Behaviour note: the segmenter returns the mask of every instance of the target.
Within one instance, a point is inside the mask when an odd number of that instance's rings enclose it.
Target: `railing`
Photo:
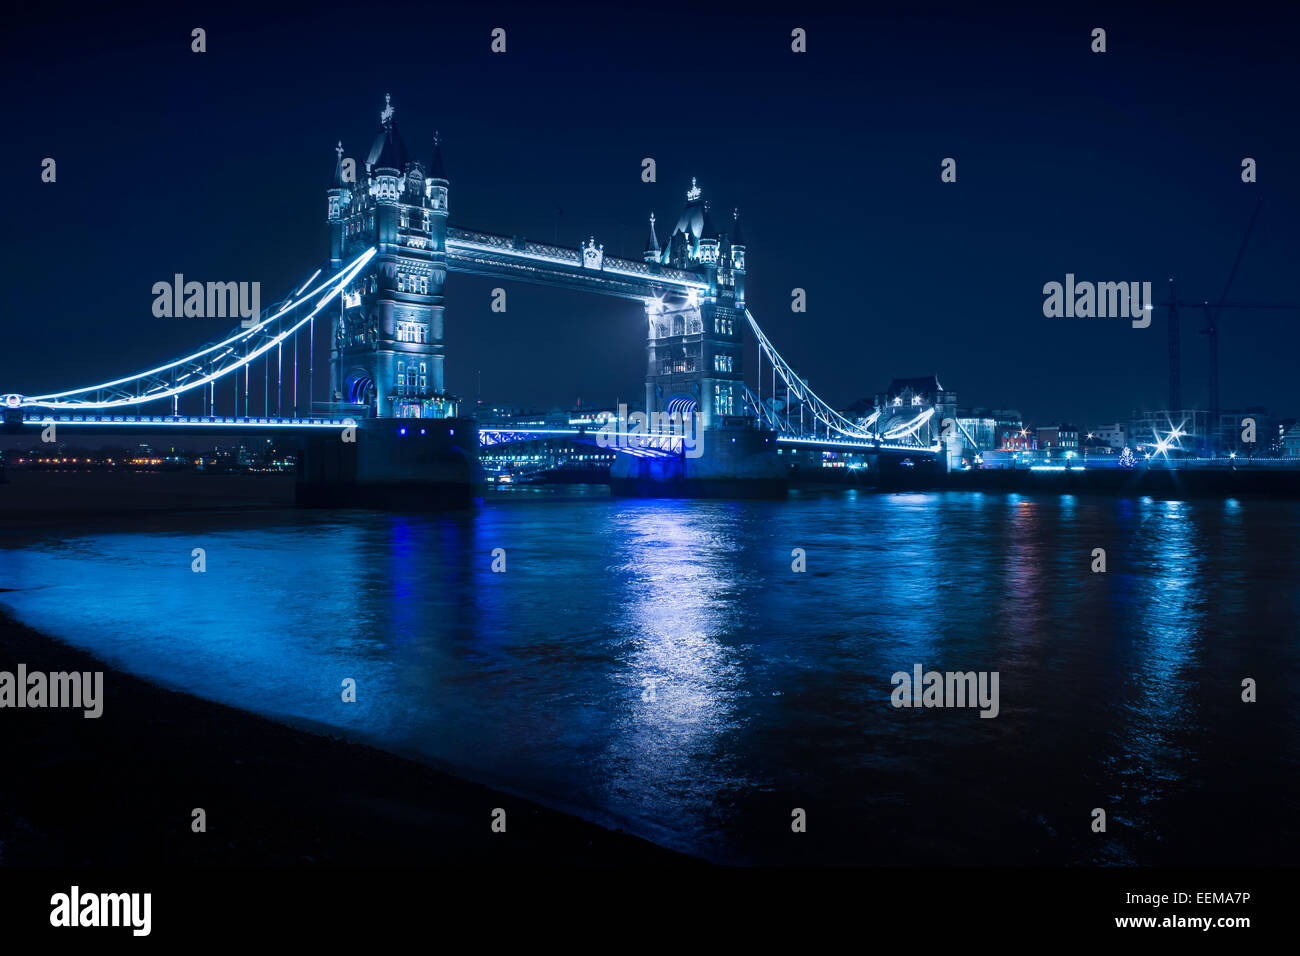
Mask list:
[[[280,417],[200,416],[76,415],[62,414],[58,415],[23,412],[22,423],[35,426],[49,425],[128,426],[146,427],[165,426],[209,426],[272,427],[342,428],[357,421],[351,420],[310,417],[284,418]]]
[[[447,229],[447,244],[461,244],[511,255],[544,259],[578,267],[582,266],[582,252],[577,249],[524,240],[520,242],[519,238],[453,227]],[[703,277],[693,272],[657,264],[625,259],[606,255],[603,259],[601,271],[626,273],[636,276],[701,286],[706,286]]]

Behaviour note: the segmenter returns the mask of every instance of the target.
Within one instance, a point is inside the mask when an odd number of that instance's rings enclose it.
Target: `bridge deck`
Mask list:
[[[708,282],[697,273],[656,264],[623,259],[598,253],[588,264],[582,250],[529,241],[521,237],[512,237],[452,227],[447,230],[446,246],[447,266],[450,272],[509,278],[557,287],[579,289],[640,301],[669,292],[682,293],[707,291]]]
[[[40,429],[53,423],[59,430],[77,431],[116,428],[160,430],[179,429],[229,430],[235,432],[251,429],[315,430],[324,429],[339,429],[359,423],[356,419],[309,417],[293,418],[257,417],[188,416],[40,415],[24,412],[20,420],[6,415],[5,424],[10,428]]]

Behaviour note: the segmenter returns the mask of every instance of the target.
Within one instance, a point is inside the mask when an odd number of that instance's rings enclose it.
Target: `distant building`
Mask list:
[[[1093,438],[1095,442],[1104,443],[1114,450],[1119,451],[1129,446],[1129,433],[1126,423],[1118,422],[1099,426],[1092,429]]]
[[[1300,457],[1300,423],[1293,422],[1285,427],[1283,433],[1281,454],[1286,457]]]
[[[975,455],[997,448],[997,421],[990,409],[967,409],[958,411],[955,418],[955,423],[958,433],[958,439],[962,444],[961,453],[964,458],[972,459]]]
[[[1102,438],[1097,432],[1093,431],[1084,434],[1080,439],[1080,452],[1083,457],[1092,456],[1117,454],[1122,448],[1114,448],[1108,440]]]
[[[1264,406],[1248,406],[1244,408],[1221,410],[1217,435],[1220,453],[1236,452],[1238,455],[1272,457],[1281,453],[1283,422]],[[1253,428],[1254,443],[1245,441],[1251,434]]]
[[[996,426],[999,432],[1005,428],[1014,429],[1018,430],[1024,427],[1023,417],[1018,409],[1007,409],[992,409],[992,416],[996,422]]]
[[[1162,409],[1153,411],[1133,412],[1128,426],[1129,444],[1135,454],[1156,453],[1158,442],[1167,442],[1172,453],[1186,455],[1207,454],[1209,446],[1209,413],[1202,409],[1190,409],[1170,410]]]
[[[1058,425],[1037,428],[1037,444],[1040,449],[1046,449],[1078,452],[1080,446],[1078,428],[1072,425],[1063,423]]]
[[[1010,451],[1029,451],[1037,449],[1037,431],[1022,424],[1018,426],[1012,425],[1000,425],[998,431],[997,448]]]
[[[1011,432],[1017,432],[1024,427],[1018,410],[1008,409],[974,408],[970,409],[959,409],[956,414],[956,423],[963,446],[963,453],[967,457],[1004,447],[1004,436]]]

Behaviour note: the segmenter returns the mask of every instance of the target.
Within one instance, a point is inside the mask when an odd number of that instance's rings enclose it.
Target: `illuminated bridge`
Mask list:
[[[782,357],[745,304],[746,248],[737,211],[720,228],[694,180],[679,218],[661,246],[653,214],[640,261],[611,257],[594,237],[573,248],[448,225],[449,189],[437,136],[427,161],[409,154],[388,104],[368,151],[360,162],[346,157],[340,143],[327,199],[330,256],[295,291],[189,355],[107,381],[40,395],[3,394],[5,421],[10,430],[54,426],[66,430],[130,429],[230,433],[276,430],[321,435],[333,443],[352,426],[365,437],[359,464],[327,451],[319,438],[308,442],[335,478],[351,468],[364,481],[402,481],[406,472],[437,482],[450,455],[477,459],[477,446],[544,437],[537,430],[479,429],[444,387],[444,282],[450,272],[579,290],[640,303],[647,329],[646,414],[687,418],[725,463],[696,462],[686,470],[753,471],[735,455],[757,460],[780,446],[935,458],[939,451],[934,409],[914,409],[905,420],[881,410],[853,421],[831,408]],[[613,447],[630,459],[667,460],[688,458],[691,444],[678,436],[619,434]],[[189,283],[173,292],[187,314],[239,317],[231,290]],[[747,334],[758,343],[758,368],[748,384],[742,359]],[[398,440],[430,442],[428,454],[403,451]],[[594,440],[586,428],[549,436]],[[668,480],[643,469],[638,480]]]

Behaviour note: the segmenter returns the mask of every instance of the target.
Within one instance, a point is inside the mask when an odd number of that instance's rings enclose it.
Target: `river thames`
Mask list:
[[[20,621],[154,682],[301,726],[330,729],[708,860],[732,863],[991,864],[1256,864],[1294,861],[1300,796],[1300,630],[1300,502],[1254,500],[1164,501],[1108,497],[974,493],[795,493],[784,503],[612,500],[602,489],[522,490],[494,494],[472,514],[417,516],[352,511],[145,515],[77,529],[5,530],[0,544],[0,602]],[[923,670],[998,672],[1001,702],[993,720],[972,709],[895,709],[891,674]],[[1242,702],[1242,680],[1257,681],[1258,702]],[[791,832],[794,809],[806,811],[807,833]],[[1106,810],[1107,832],[1093,832],[1093,809]],[[341,699],[346,679],[356,680],[356,702]],[[1106,571],[1094,572],[1096,548],[1105,549]],[[802,548],[807,571],[791,570]]]

